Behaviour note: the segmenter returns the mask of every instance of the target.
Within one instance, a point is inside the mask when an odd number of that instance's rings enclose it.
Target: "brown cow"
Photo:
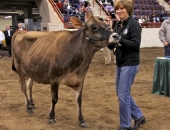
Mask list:
[[[89,127],[85,121],[83,117],[81,109],[82,97],[82,90],[85,77],[91,61],[96,51],[100,50],[102,48],[118,41],[119,37],[117,34],[112,32],[106,28],[106,25],[98,20],[92,15],[87,21],[83,23],[75,17],[71,17],[71,21],[74,27],[80,28],[76,31],[68,31],[46,32],[48,33],[40,32],[26,32],[20,31],[15,33],[12,40],[13,58],[12,64],[12,68],[18,73],[20,81],[21,89],[24,94],[28,112],[32,114],[34,107],[32,96],[32,86],[34,81],[38,83],[45,84],[50,84],[51,88],[52,101],[52,105],[49,114],[49,124],[56,123],[54,109],[56,104],[58,100],[58,95],[59,85],[62,84],[67,85],[75,90],[78,118],[79,122],[79,126],[84,127]],[[27,96],[26,89],[28,89],[28,94]],[[26,77],[28,78],[26,86]]]

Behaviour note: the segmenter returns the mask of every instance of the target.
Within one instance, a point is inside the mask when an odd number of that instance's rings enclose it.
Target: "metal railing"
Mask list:
[[[100,14],[101,16],[101,11],[104,11],[107,16],[110,16],[110,14],[99,1],[100,0],[93,0],[93,8],[94,6],[94,2],[98,4],[100,8]]]
[[[63,15],[59,9],[54,1],[55,0],[48,0],[52,6],[54,10],[54,12],[56,12],[62,22],[64,23],[64,19]]]

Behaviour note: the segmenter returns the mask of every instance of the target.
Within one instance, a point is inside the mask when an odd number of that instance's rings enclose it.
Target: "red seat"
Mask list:
[[[150,24],[150,28],[155,28],[156,26],[156,22],[151,22]]]

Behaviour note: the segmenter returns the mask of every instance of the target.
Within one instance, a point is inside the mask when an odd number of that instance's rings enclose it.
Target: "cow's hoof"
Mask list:
[[[90,126],[85,122],[81,123],[78,125],[83,128],[89,128]]]
[[[49,119],[49,124],[55,124],[56,123],[56,119]]]
[[[33,110],[37,108],[33,105],[31,105],[31,109],[33,109]]]
[[[33,114],[33,112],[32,108],[27,108],[27,112],[30,114]]]

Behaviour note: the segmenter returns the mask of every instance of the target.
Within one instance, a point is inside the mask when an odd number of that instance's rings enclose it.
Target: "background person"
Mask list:
[[[162,22],[167,19],[167,15],[163,9],[162,8],[160,15],[160,21]]]
[[[61,12],[62,14],[63,12],[63,5],[61,1],[62,0],[58,0],[58,2],[56,4],[59,9]]]
[[[165,50],[165,56],[170,56],[170,18],[166,19],[168,20],[163,21],[162,26],[161,24],[161,28],[159,32],[159,37],[160,41],[164,44],[164,49],[165,47],[164,52]]]
[[[113,31],[115,27],[120,20],[117,14],[112,12],[111,15],[110,20],[111,18],[111,30]],[[116,57],[114,53],[113,58],[114,63],[116,63]],[[112,50],[115,51],[115,50],[116,49]]]
[[[143,18],[142,14],[138,20],[139,24],[146,22],[145,21],[144,16]]]
[[[26,30],[23,26],[22,28],[22,23],[18,23],[18,29],[15,31],[19,31]]]
[[[48,32],[47,29],[47,27],[43,27],[43,32]]]
[[[8,49],[9,58],[10,56],[11,58],[11,40],[14,32],[11,30],[10,31],[10,26],[8,25],[6,25],[6,30],[4,32],[5,37],[6,45]]]
[[[86,8],[86,11],[92,11],[92,8],[89,2]]]
[[[0,59],[2,56],[1,57],[2,46],[2,42],[5,38],[4,34],[1,30],[0,33]]]
[[[116,32],[120,35],[120,39],[118,43],[121,45],[119,47],[118,44],[111,44],[108,48],[113,49],[116,45],[116,90],[119,101],[120,126],[118,130],[137,130],[140,125],[145,123],[146,121],[139,107],[137,106],[130,93],[131,88],[134,81],[135,77],[138,72],[140,60],[139,56],[140,54],[141,33],[141,28],[137,20],[134,19],[132,15],[134,7],[133,6],[133,1],[131,0],[116,0],[114,4],[114,8],[120,20],[120,22],[115,26],[114,31],[115,32]],[[131,126],[131,122],[132,118],[135,121],[133,129]]]
[[[117,14],[115,13],[111,13],[112,26],[111,24],[112,28],[113,31],[116,25],[120,20]]]
[[[111,56],[110,49],[108,47],[104,47],[103,49],[103,53],[104,57],[105,65],[110,65],[111,61]],[[110,27],[109,23],[107,19],[104,19],[103,22],[109,27]]]
[[[144,17],[144,22],[150,22],[150,20],[146,14]]]
[[[105,6],[105,10],[107,10],[109,12],[114,11],[114,9],[110,2]]]

